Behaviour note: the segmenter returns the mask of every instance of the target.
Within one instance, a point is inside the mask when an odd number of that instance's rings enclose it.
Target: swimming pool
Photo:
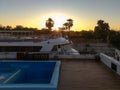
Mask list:
[[[30,90],[57,90],[58,79],[59,77],[60,61],[0,61],[0,90],[27,90],[25,89]]]

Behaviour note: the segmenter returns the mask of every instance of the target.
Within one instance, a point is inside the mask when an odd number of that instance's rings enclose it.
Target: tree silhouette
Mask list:
[[[10,26],[6,26],[5,29],[8,30],[12,30],[12,27]]]
[[[66,30],[70,31],[70,29],[73,25],[73,20],[71,19],[67,19],[67,22],[64,23],[63,26]]]
[[[13,29],[18,30],[24,30],[24,26],[20,25],[15,25],[17,26]]]
[[[68,28],[68,23],[67,22],[63,24],[64,29],[67,30]]]
[[[110,30],[109,24],[108,23],[104,23],[104,30]]]
[[[101,39],[102,39],[103,43],[104,42],[108,41],[110,28],[108,23],[104,22],[104,20],[98,20],[97,23],[98,26],[95,26],[94,30],[96,38]]]
[[[99,30],[102,29],[103,29],[104,25],[104,20],[98,20],[97,23],[98,26],[97,26]]]
[[[116,47],[116,48],[120,49],[120,32],[119,31],[111,30],[109,34],[110,43]]]
[[[49,31],[50,30],[51,32],[53,25],[54,27],[54,20],[53,22],[52,18],[47,18],[49,19],[45,22],[47,23],[45,24]]]
[[[99,30],[109,30],[109,24],[104,22],[104,20],[98,20],[97,24],[99,25],[97,26]]]
[[[70,29],[73,25],[73,20],[71,19],[66,20],[68,21],[68,29],[70,32]]]

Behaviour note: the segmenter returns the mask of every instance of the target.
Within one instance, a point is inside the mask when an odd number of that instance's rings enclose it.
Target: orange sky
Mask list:
[[[14,27],[16,25],[21,25],[29,27],[39,28],[40,29],[45,27],[45,22],[50,16],[55,22],[55,27],[53,28],[57,29],[57,28],[62,26],[62,24],[66,22],[66,20],[70,18],[74,20],[74,26],[70,29],[75,30],[88,30],[92,29],[93,30],[98,20],[101,19],[108,23],[112,29],[120,30],[120,10],[119,12],[120,6],[120,0],[104,0],[104,3],[103,0],[51,0],[51,3],[50,0],[0,0],[0,13],[1,11],[0,20],[0,24],[3,25],[10,25]]]

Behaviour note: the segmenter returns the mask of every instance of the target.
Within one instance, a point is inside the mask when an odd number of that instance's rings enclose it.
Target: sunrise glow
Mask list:
[[[40,18],[38,23],[42,26],[39,27],[45,27],[45,23],[48,18],[52,18],[54,22],[54,25],[53,29],[58,29],[58,28],[63,26],[63,25],[67,20],[67,15],[59,13],[51,12],[53,13],[50,13],[43,15],[44,16]]]
[[[45,28],[45,23],[48,18],[52,18],[53,19],[55,23],[53,29],[57,29],[63,25],[66,21],[66,20],[70,18],[74,20],[73,24],[74,24],[71,30],[77,31],[84,30],[88,30],[92,29],[93,30],[96,25],[98,20],[100,19],[104,20],[108,23],[110,24],[110,28],[112,28],[118,30],[120,29],[120,24],[119,26],[120,21],[120,17],[119,19],[120,13],[119,11],[120,5],[119,6],[120,0],[105,0],[104,2],[101,0],[69,0],[69,3],[68,0],[28,0],[0,0],[0,9],[1,13],[0,20],[0,24],[4,26],[9,25],[13,27],[17,25],[22,25],[28,27],[39,28],[37,29]],[[101,6],[102,4],[102,8]]]

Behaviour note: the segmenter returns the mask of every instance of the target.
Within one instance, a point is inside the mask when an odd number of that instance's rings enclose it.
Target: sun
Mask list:
[[[29,19],[25,25],[29,27],[39,28],[38,29],[40,30],[46,28],[46,20],[48,20],[48,18],[52,18],[52,19],[54,22],[54,27],[51,28],[54,30],[59,30],[59,27],[62,27],[64,23],[66,23],[69,18],[73,19],[73,27],[71,27],[71,30],[76,31],[84,30],[88,30],[88,27],[90,27],[89,30],[91,29],[92,30],[91,28],[94,28],[90,26],[94,26],[89,23],[86,22],[88,21],[83,18],[81,18],[77,16],[72,15],[67,13],[62,12],[61,14],[60,12],[58,13],[54,12],[48,13],[49,12],[41,14],[31,17],[31,19]]]
[[[50,13],[46,15],[42,15],[44,16],[40,19],[40,23],[41,27],[47,27],[45,25],[47,19],[48,21],[48,18],[52,18],[53,22],[54,20],[54,25],[53,30],[58,29],[58,28],[64,26],[62,25],[66,22],[67,18],[67,15],[66,15],[59,13],[51,13],[50,15]]]
[[[52,19],[54,22],[54,27],[52,27],[53,30],[57,30],[61,27],[63,27],[63,24],[67,22],[67,20],[69,17],[67,16],[70,16],[64,13],[54,13],[50,12],[52,13],[46,13],[39,15],[35,17],[33,17],[33,19],[29,21],[30,22],[26,25],[32,27],[37,27],[39,29],[46,28],[46,24],[45,26],[46,20],[48,20],[48,18],[52,18]]]
[[[57,28],[64,26],[62,25],[66,22],[66,18],[62,16],[51,16],[51,18],[52,18],[54,22],[54,26],[53,29],[59,29]]]

